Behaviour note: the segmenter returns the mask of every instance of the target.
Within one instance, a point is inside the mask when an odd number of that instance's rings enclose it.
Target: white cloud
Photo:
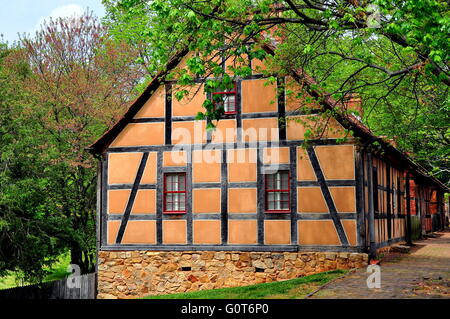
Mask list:
[[[75,4],[69,4],[67,5],[61,6],[56,8],[52,10],[50,14],[47,16],[40,17],[38,21],[34,27],[31,31],[31,33],[33,33],[38,30],[39,30],[41,26],[46,20],[49,21],[51,17],[54,20],[61,17],[62,18],[66,17],[81,16],[84,12],[84,10],[82,6]]]

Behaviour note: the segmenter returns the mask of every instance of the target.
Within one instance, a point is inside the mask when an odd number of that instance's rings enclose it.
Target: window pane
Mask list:
[[[177,193],[173,193],[175,194],[172,194],[174,201],[173,205],[173,209],[174,211],[178,211],[179,209],[179,195],[181,194]]]
[[[178,191],[179,189],[179,176],[177,175],[173,175],[173,179],[172,190],[174,191]]]
[[[275,209],[274,200],[274,193],[268,193],[267,196],[268,194],[267,203],[267,209],[269,210],[273,210]]]
[[[275,176],[275,182],[274,189],[279,190],[281,189],[281,175],[280,173],[276,173]]]
[[[281,174],[282,178],[282,182],[281,187],[285,190],[289,188],[288,186],[289,180],[288,176],[289,177],[287,172],[282,172]]]
[[[177,210],[184,211],[185,209],[185,194],[183,193],[178,194],[179,196],[179,209]]]
[[[173,181],[173,175],[166,175],[166,191],[172,191],[173,189],[172,185]]]
[[[166,201],[165,210],[168,211],[172,211],[173,209],[173,199],[172,194],[166,194]]]
[[[225,112],[234,112],[235,110],[235,96],[234,94],[232,95],[226,95],[224,99],[224,104]]]
[[[277,193],[274,193],[275,203],[275,210],[280,210],[281,208],[280,204],[281,194],[279,192],[275,192]]]
[[[185,176],[184,174],[180,174],[179,176],[178,174],[178,190],[180,191],[184,191],[185,189]]]
[[[273,181],[274,175],[266,175],[266,183],[267,183],[266,187],[267,189],[272,190],[274,189],[274,185]]]

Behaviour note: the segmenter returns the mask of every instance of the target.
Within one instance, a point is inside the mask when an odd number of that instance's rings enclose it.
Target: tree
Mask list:
[[[34,216],[38,215],[45,216],[45,221],[56,219],[59,225],[52,233],[58,246],[69,247],[71,254],[71,262],[80,266],[83,273],[94,271],[95,261],[96,160],[84,149],[121,116],[132,98],[138,93],[133,90],[142,80],[144,74],[140,65],[135,63],[137,52],[124,43],[110,39],[106,28],[89,12],[83,16],[54,20],[45,23],[35,36],[21,39],[21,46],[15,49],[5,58],[4,65],[11,93],[17,100],[9,105],[9,131],[5,133],[10,139],[3,153],[3,163],[11,162],[13,166],[26,171],[14,176],[13,167],[9,165],[7,169],[11,178],[3,187],[3,199],[9,209],[14,206],[25,213]],[[26,198],[38,197],[30,206],[20,192],[27,194]]]
[[[5,43],[0,43],[0,275],[4,275],[8,271],[23,270],[23,280],[30,281],[41,278],[45,275],[45,266],[49,266],[66,248],[63,240],[57,240],[65,237],[67,233],[65,220],[52,214],[48,198],[41,195],[45,192],[46,180],[38,178],[32,172],[39,166],[30,162],[29,158],[36,155],[37,145],[30,139],[21,139],[25,131],[33,126],[32,122],[21,116],[20,111],[12,106],[17,104],[21,92],[13,86],[8,76],[4,61],[14,50],[10,48]]]
[[[337,0],[333,1],[315,0],[272,1],[268,0],[215,0],[211,1],[183,0],[156,1],[126,0],[103,0],[107,10],[106,22],[123,38],[132,43],[144,42],[148,44],[147,60],[154,62],[148,65],[149,72],[153,75],[165,65],[170,58],[186,49],[198,53],[187,60],[188,72],[178,71],[178,83],[188,85],[194,78],[214,76],[223,80],[206,82],[205,91],[212,91],[218,85],[225,86],[231,82],[230,77],[250,75],[249,67],[237,64],[224,73],[216,57],[221,56],[240,63],[246,56],[263,60],[270,65],[268,76],[275,74],[288,75],[294,70],[304,71],[318,82],[305,88],[321,92],[321,99],[331,95],[339,104],[355,93],[363,97],[365,114],[363,121],[379,135],[397,136],[400,146],[404,151],[413,152],[418,160],[444,181],[448,183],[449,127],[447,112],[449,105],[450,67],[449,63],[450,47],[448,35],[450,29],[449,4],[443,0]],[[203,115],[213,119],[221,119],[220,110],[214,110],[212,103],[204,102],[205,111]],[[132,34],[122,33],[128,21],[139,21],[138,26]],[[261,49],[264,44],[271,45],[275,44],[275,57],[269,59],[267,52]],[[406,135],[407,127],[419,129],[423,134]],[[430,162],[424,156],[431,151],[435,155]],[[432,138],[433,142],[423,144],[423,137]],[[406,115],[422,115],[420,120]],[[335,112],[347,112],[348,110],[336,108]],[[187,93],[181,90],[177,97]],[[435,121],[439,117],[439,126]]]

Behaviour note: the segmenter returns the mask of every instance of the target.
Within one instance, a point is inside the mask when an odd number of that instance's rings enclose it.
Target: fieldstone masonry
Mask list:
[[[208,251],[198,252],[194,251],[176,252],[132,251],[100,251],[98,263],[98,299],[123,298],[136,298],[148,295],[156,295],[219,288],[241,286],[290,279],[325,271],[337,269],[347,269],[365,267],[368,262],[368,254],[360,253],[308,252],[268,252]]]

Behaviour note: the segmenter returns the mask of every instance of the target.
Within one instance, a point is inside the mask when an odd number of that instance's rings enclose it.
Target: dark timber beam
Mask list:
[[[264,176],[261,171],[262,171],[262,148],[258,142],[257,151],[257,209],[257,241],[259,245],[264,245],[264,230],[265,208],[265,197],[264,182],[265,184]]]
[[[387,192],[386,190],[387,208],[387,225],[388,239],[389,241],[392,237],[392,219],[391,198],[391,168],[389,164],[387,162],[386,167],[386,184]]]
[[[165,84],[165,133],[165,144],[167,145],[171,145],[172,143],[172,84],[170,83],[166,83],[168,84]]]
[[[278,119],[279,135],[279,139],[282,140],[286,140],[286,124],[285,97],[285,78],[283,77],[278,77],[277,80],[277,91],[278,99],[277,103],[278,111]]]
[[[102,163],[101,167],[102,171],[102,176],[101,205],[101,209],[102,213],[100,221],[100,231],[101,241],[100,239],[101,246],[107,245],[107,221],[108,223],[107,216],[108,212],[107,211],[107,197],[108,193],[107,189],[108,183],[108,166],[109,154],[102,154]]]
[[[222,245],[226,245],[228,241],[228,177],[227,154],[227,150],[223,148],[222,152],[221,173],[221,211],[220,215],[221,223],[221,235]]]
[[[318,182],[319,182],[321,190],[335,227],[339,238],[343,246],[349,246],[349,244],[345,231],[341,222],[340,217],[335,206],[333,199],[329,190],[317,157],[314,148],[311,146],[307,148],[307,152]]]
[[[410,177],[409,172],[407,172],[405,189],[406,197],[406,211],[407,209],[406,216],[406,241],[407,245],[411,246],[412,245],[412,241],[411,216],[411,210],[410,189]]]
[[[157,195],[156,202],[156,241],[157,245],[161,245],[163,241],[163,183],[163,151],[159,150],[157,154],[157,186],[156,197]]]
[[[374,259],[376,256],[376,250],[375,231],[374,204],[373,187],[373,167],[372,154],[369,152],[367,155],[367,162],[368,190],[368,204],[369,208],[368,217],[369,235],[370,239],[369,250],[369,259]]]
[[[120,244],[123,238],[124,233],[128,222],[129,217],[131,213],[137,193],[140,182],[146,165],[149,153],[147,152],[143,154],[137,173],[127,204],[117,235],[116,240],[116,244]]]
[[[366,233],[365,222],[364,184],[364,161],[363,163],[364,153],[361,151],[357,151],[355,161],[356,183],[355,189],[356,191],[356,212],[357,224],[358,242],[358,246],[363,247],[365,246],[366,239],[365,237]]]

